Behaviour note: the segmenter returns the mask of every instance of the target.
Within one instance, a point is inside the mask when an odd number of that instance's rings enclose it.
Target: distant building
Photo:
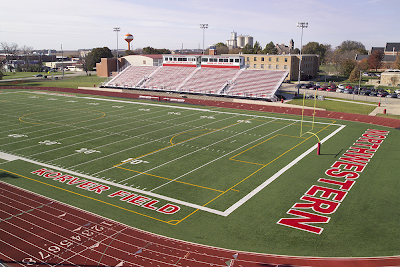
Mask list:
[[[159,54],[152,54],[150,55],[131,55],[123,57],[119,59],[119,66],[121,70],[127,64],[134,66],[161,66],[163,63],[163,55]],[[100,63],[97,63],[96,66],[97,76],[104,77],[109,77],[113,75],[113,73],[117,71],[117,63],[116,58],[102,58]]]
[[[244,36],[243,35],[237,36],[237,34],[234,30],[232,33],[231,31],[231,39],[227,40],[226,43],[229,49],[240,48],[242,48],[246,46],[247,45],[253,46],[253,37],[248,35]]]
[[[289,74],[286,79],[289,80],[298,80],[299,73],[299,69],[300,55],[278,55],[256,54],[244,54],[246,67],[249,69],[268,70],[282,70],[289,71]],[[301,80],[305,80],[310,78],[314,78],[318,76],[319,64],[319,55],[302,55]]]
[[[400,70],[398,69],[390,69],[381,73],[380,85],[385,86],[396,86],[396,87],[400,86]]]
[[[278,54],[284,55],[287,54],[291,54],[293,52],[294,48],[294,42],[292,38],[289,43],[289,46],[287,46],[284,44],[278,45],[280,44],[276,44],[276,47],[278,51]]]

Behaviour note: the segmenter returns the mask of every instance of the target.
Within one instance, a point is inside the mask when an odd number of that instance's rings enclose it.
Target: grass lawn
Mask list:
[[[310,99],[305,99],[304,104],[309,107],[314,107],[315,102],[316,104],[316,108],[321,108],[325,109],[329,111],[341,112],[358,114],[362,114],[366,115],[372,112],[376,107],[377,106],[365,105],[361,104],[362,102],[353,101],[355,102],[353,103],[338,101],[333,101],[325,99],[324,101],[320,101],[320,100],[315,101]],[[303,99],[292,99],[289,103],[291,104],[303,106]]]
[[[51,73],[43,72],[11,72],[13,73],[5,72],[7,73],[3,73],[3,80],[11,79],[26,78],[34,77],[39,74],[42,74],[43,76],[47,76],[62,75],[62,72],[49,72]],[[68,74],[67,72],[66,74]]]
[[[23,86],[44,87],[57,87],[68,88],[89,87],[98,86],[100,82],[104,82],[107,78],[100,77],[96,76],[77,76],[71,77],[65,76],[64,79],[55,80],[51,79],[40,79],[37,81],[33,81],[23,82],[23,81],[16,83],[1,83],[1,85],[6,86]]]

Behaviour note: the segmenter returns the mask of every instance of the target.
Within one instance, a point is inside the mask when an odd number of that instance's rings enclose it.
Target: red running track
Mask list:
[[[149,266],[160,267],[175,266],[186,267],[209,266],[220,267],[227,266],[241,267],[258,266],[343,266],[364,266],[371,267],[400,265],[400,257],[366,258],[318,258],[283,256],[228,250],[186,242],[164,237],[140,230],[67,205],[15,187],[0,181],[0,262],[9,266],[79,266]]]

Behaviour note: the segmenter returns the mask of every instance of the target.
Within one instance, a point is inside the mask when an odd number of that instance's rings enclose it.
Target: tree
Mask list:
[[[360,42],[356,41],[355,41],[348,40],[344,41],[335,49],[338,50],[341,52],[344,52],[349,51],[356,50],[358,54],[360,54],[364,55],[368,54],[366,50],[364,45]]]
[[[240,48],[232,48],[234,49],[230,49],[228,52],[228,54],[237,54],[241,53],[242,49]]]
[[[360,67],[358,63],[356,66],[355,64],[355,66],[351,72],[349,76],[349,81],[354,82],[359,81],[361,73],[360,72]]]
[[[298,48],[296,48],[292,50],[292,54],[300,54],[300,49]]]
[[[128,55],[136,55],[134,54],[136,53],[131,50],[125,50],[125,54]]]
[[[349,77],[351,73],[355,67],[355,61],[351,59],[345,59],[341,65],[341,71],[344,76]]]
[[[305,54],[315,54],[320,56],[320,60],[321,62],[325,62],[325,56],[328,50],[329,51],[331,49],[331,45],[327,44],[320,44],[317,42],[309,42],[309,43],[304,46],[303,45],[303,49],[302,53]]]
[[[278,51],[274,43],[272,41],[266,45],[263,51],[264,54],[268,54],[275,55],[279,52]]]
[[[165,49],[156,49],[152,47],[148,46],[149,47],[144,47],[142,52],[144,53],[142,54],[171,54],[171,51],[167,49],[163,48]]]
[[[359,62],[358,65],[360,70],[365,71],[369,70],[370,69],[368,61],[365,57],[364,59]]]
[[[254,54],[260,54],[262,52],[262,48],[259,42],[257,41],[256,41],[253,47],[253,50]]]
[[[220,42],[216,44],[217,55],[226,54],[229,52],[229,48],[226,46],[227,45],[221,42]]]
[[[242,49],[242,53],[245,54],[258,54],[262,52],[262,47],[260,45],[258,41],[257,40],[253,46],[249,45],[251,44],[246,44]]]
[[[85,60],[87,68],[89,71],[93,70],[96,65],[97,62],[98,64],[101,60],[101,58],[112,58],[114,57],[111,51],[108,47],[105,47],[101,48],[95,48],[86,56]]]
[[[396,58],[395,62],[393,64],[392,68],[395,69],[400,69],[400,55],[397,55]]]
[[[377,69],[381,67],[382,63],[382,62],[384,55],[383,51],[379,50],[376,50],[369,56],[368,60],[369,66],[371,69],[375,69],[376,72],[377,70]]]
[[[18,49],[18,45],[15,43],[7,44],[9,43],[3,42],[1,44],[2,49],[4,52],[6,54],[14,56],[17,54]]]
[[[253,48],[250,44],[246,44],[242,49],[242,53],[245,54],[254,54],[254,52]]]

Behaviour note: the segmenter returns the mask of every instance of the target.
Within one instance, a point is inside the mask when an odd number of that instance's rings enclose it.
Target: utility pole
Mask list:
[[[116,55],[117,59],[117,73],[119,73],[119,66],[118,51],[118,32],[120,31],[120,27],[114,27],[113,30],[114,31],[117,33],[117,51]]]
[[[297,25],[297,27],[302,29],[301,34],[301,38],[300,55],[299,67],[298,84],[298,92],[297,94],[299,95],[300,84],[301,76],[301,72],[302,56],[302,44],[303,34],[303,30],[304,28],[308,28],[308,22],[298,22]]]
[[[209,28],[208,27],[208,24],[200,24],[200,28],[203,29],[203,56],[204,54],[204,45],[205,33],[205,29]]]

